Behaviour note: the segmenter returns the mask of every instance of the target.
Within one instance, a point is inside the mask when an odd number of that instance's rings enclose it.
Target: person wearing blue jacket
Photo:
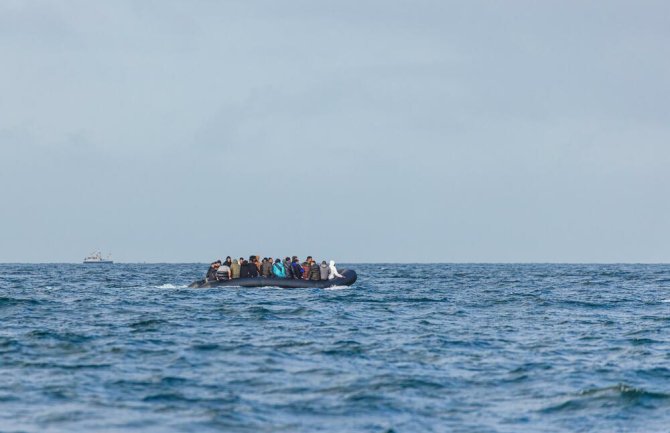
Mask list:
[[[277,258],[272,268],[272,272],[275,277],[280,278],[286,278],[286,274],[284,266],[281,261],[281,259]]]
[[[297,256],[293,256],[292,261],[291,267],[293,272],[293,278],[296,279],[302,279],[304,271],[301,265],[300,264]]]

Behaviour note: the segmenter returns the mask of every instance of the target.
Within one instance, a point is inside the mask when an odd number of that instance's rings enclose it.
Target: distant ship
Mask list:
[[[101,253],[99,252],[94,252],[84,259],[83,263],[86,264],[113,264],[113,261],[111,259],[111,255],[108,255],[107,259],[103,259]]]

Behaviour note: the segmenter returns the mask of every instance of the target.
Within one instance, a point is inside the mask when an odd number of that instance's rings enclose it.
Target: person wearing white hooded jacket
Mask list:
[[[344,278],[343,275],[339,274],[335,266],[335,264],[334,260],[330,260],[329,272],[328,279],[330,280],[335,278],[336,277],[340,278]]]

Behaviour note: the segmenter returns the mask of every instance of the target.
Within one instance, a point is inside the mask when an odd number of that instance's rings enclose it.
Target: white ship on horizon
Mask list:
[[[92,253],[84,259],[83,263],[86,264],[113,264],[113,260],[111,260],[111,253],[105,260],[102,256],[101,252],[97,251],[99,252],[94,252]]]

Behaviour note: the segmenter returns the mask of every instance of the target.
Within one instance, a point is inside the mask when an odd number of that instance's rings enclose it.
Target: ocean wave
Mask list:
[[[358,356],[362,355],[365,351],[364,346],[360,342],[352,340],[341,340],[336,342],[332,345],[326,349],[321,351],[322,354],[332,356]]]
[[[78,265],[28,266],[0,265],[0,274],[13,269],[25,269],[16,281],[0,281],[0,383],[0,424],[8,431],[92,433],[111,431],[285,431],[293,433],[348,431],[369,433],[387,431],[415,431],[607,433],[624,429],[631,432],[666,431],[670,421],[670,367],[666,359],[670,330],[665,303],[670,303],[670,292],[655,279],[670,277],[670,266],[630,266],[634,283],[612,274],[608,286],[588,291],[580,282],[599,279],[597,270],[618,266],[540,265],[382,265],[356,265],[360,279],[353,287],[301,290],[230,289],[179,290],[202,274],[206,265],[117,265],[103,271]],[[88,413],[88,420],[69,421],[49,416],[71,409]]]
[[[33,330],[24,335],[27,337],[28,341],[32,339],[39,340],[55,340],[67,343],[75,344],[80,343],[87,342],[93,339],[94,335],[84,335],[79,333],[67,332],[61,332],[50,330]]]
[[[2,296],[4,297],[0,297],[0,307],[25,306],[37,305],[41,303],[41,301],[34,299],[18,298],[10,297],[6,297]]]
[[[189,287],[186,285],[176,285],[167,283],[157,286],[153,286],[154,288],[161,289],[183,289]]]
[[[332,286],[324,289],[324,290],[333,291],[337,291],[342,290],[349,289],[353,288],[350,286]]]
[[[155,331],[159,330],[169,323],[168,321],[161,319],[147,319],[131,323],[128,325],[134,332]]]
[[[544,408],[539,411],[543,413],[571,412],[601,408],[609,408],[613,406],[623,406],[623,407],[640,404],[650,400],[661,401],[670,400],[670,394],[666,393],[647,391],[641,388],[632,387],[624,384],[620,384],[608,387],[587,389],[580,392],[575,396],[564,401]]]

